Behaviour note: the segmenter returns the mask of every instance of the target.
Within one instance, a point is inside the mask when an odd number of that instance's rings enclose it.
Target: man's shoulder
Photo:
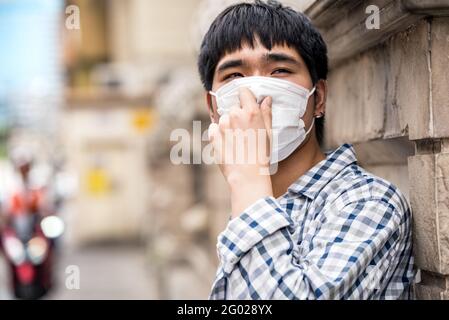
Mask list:
[[[410,211],[408,202],[405,196],[398,187],[389,181],[373,174],[354,163],[344,169],[327,184],[324,191],[328,194],[335,194],[330,199],[337,201],[344,206],[356,202],[378,202],[383,205],[389,205],[397,211],[404,213]]]

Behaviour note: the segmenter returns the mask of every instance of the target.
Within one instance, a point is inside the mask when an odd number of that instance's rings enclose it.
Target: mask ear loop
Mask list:
[[[312,120],[312,123],[310,127],[305,134],[306,137],[309,135],[313,128],[315,123],[315,116]]]
[[[218,97],[216,93],[210,90],[210,91],[207,92],[210,94],[210,95],[215,97],[216,100]],[[210,108],[212,108],[212,104],[211,103]],[[214,122],[213,120],[212,122]],[[218,110],[217,111],[218,113]]]
[[[309,92],[308,97],[309,99],[311,95],[312,96],[315,92],[316,90],[316,86],[314,86],[312,90]]]
[[[313,117],[311,126],[310,126],[308,130],[306,131],[305,136],[306,138],[309,135],[313,128],[315,124],[315,117]],[[316,90],[316,86],[309,92],[308,97],[308,99],[314,94]]]
[[[217,111],[220,117],[222,114],[221,110],[218,106],[218,96],[215,92],[211,91],[208,91],[208,92],[210,95],[215,97],[217,101]]]

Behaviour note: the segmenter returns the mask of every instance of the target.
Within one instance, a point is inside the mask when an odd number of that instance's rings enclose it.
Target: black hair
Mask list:
[[[253,47],[257,38],[265,48],[270,49],[276,45],[286,45],[296,50],[303,59],[307,67],[314,85],[321,79],[326,80],[328,71],[328,62],[326,45],[321,36],[307,16],[275,1],[264,1],[256,0],[252,3],[241,3],[228,7],[216,17],[203,39],[198,59],[198,66],[200,77],[204,87],[207,91],[211,90],[216,66],[221,58],[226,54],[241,49],[243,43]],[[318,142],[322,144],[324,127],[324,118],[318,118],[315,123]]]

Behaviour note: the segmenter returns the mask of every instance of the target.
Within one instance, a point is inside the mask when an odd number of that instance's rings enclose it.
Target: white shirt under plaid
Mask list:
[[[217,247],[220,264],[211,294],[210,299],[411,299],[411,287],[415,273],[413,265],[411,225],[411,210],[406,200],[399,190],[390,183],[367,172],[358,166],[352,145],[345,144],[333,152],[325,154],[328,158],[319,163],[289,187],[288,192],[279,198],[268,197],[260,199],[238,217],[231,220],[225,230],[219,235]]]

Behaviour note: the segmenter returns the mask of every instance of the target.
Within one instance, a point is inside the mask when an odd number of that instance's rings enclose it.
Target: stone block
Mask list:
[[[449,17],[442,17],[440,18],[433,18],[431,26],[431,56],[432,78],[432,103],[434,137],[449,137]]]
[[[441,153],[436,155],[436,205],[438,216],[438,221],[439,233],[438,231],[441,262],[441,269],[445,274],[449,273],[449,153]]]
[[[449,296],[449,277],[443,276],[437,274],[433,274],[425,271],[421,271],[420,274],[421,278],[419,283],[415,284],[414,288],[415,294],[415,298],[419,300],[438,300],[447,299]]]
[[[387,100],[386,113],[385,136],[408,135],[411,141],[431,137],[430,124],[430,108],[429,99],[430,93],[429,84],[430,80],[429,73],[429,47],[428,38],[429,22],[426,20],[421,20],[415,25],[389,39],[386,45],[388,49],[389,63],[387,78]]]
[[[333,147],[344,142],[361,142],[384,138],[391,138],[409,135],[411,140],[427,138],[431,136],[429,97],[429,47],[428,36],[429,24],[427,20],[421,20],[415,25],[371,49],[343,63],[331,70],[328,80],[329,92],[327,107],[326,142],[328,146]]]
[[[419,284],[415,286],[415,299],[418,300],[446,300],[448,296],[449,296],[447,291],[444,291],[437,287],[427,286]]]
[[[415,143],[410,141],[407,137],[400,137],[400,138],[381,140],[376,140],[353,145],[357,155],[357,160],[365,165],[406,165],[408,157],[415,154]]]
[[[409,161],[410,200],[413,210],[413,229],[414,247],[415,263],[419,268],[431,271],[438,272],[440,261],[438,243],[438,223],[436,209],[435,178],[435,159],[434,155],[421,155],[410,157]]]
[[[376,49],[370,52],[352,59],[351,63],[345,64],[331,71],[328,79],[329,91],[326,116],[327,117],[326,128],[326,142],[328,146],[333,147],[345,142],[363,142],[381,137],[383,133],[384,123],[385,91],[386,75],[387,71],[384,69],[386,65],[383,49]]]
[[[409,158],[410,200],[413,211],[413,225],[415,262],[419,268],[433,272],[443,274],[449,274],[449,236],[447,233],[449,226],[449,198],[448,194],[449,186],[449,154],[445,153],[413,156]]]

